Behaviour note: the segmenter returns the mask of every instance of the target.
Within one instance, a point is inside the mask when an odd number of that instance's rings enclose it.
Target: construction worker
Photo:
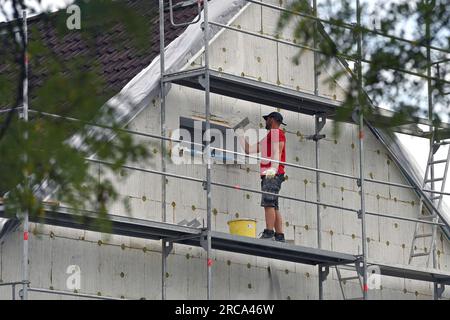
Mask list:
[[[286,125],[281,114],[277,112],[273,112],[268,115],[262,116],[266,122],[265,127],[268,131],[267,135],[258,143],[254,146],[250,146],[247,140],[243,141],[245,145],[245,153],[249,154],[254,152],[261,153],[261,157],[269,160],[262,159],[260,163],[261,189],[263,192],[267,192],[272,194],[262,194],[261,206],[264,207],[265,215],[266,227],[262,233],[260,239],[268,239],[285,242],[283,227],[282,217],[279,209],[278,196],[274,195],[280,192],[282,182],[284,181],[285,169],[283,164],[279,164],[277,161],[286,162],[286,156],[285,150],[286,144],[286,138],[283,130],[280,129],[280,125]]]

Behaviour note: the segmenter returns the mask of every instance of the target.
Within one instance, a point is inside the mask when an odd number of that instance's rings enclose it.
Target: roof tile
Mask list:
[[[117,93],[135,76],[153,60],[159,53],[159,20],[158,1],[138,0],[126,0],[127,4],[137,12],[146,17],[153,28],[150,46],[144,51],[137,49],[133,44],[123,25],[119,23],[106,33],[99,32],[93,38],[87,39],[83,36],[80,31],[74,30],[60,38],[51,23],[46,23],[44,14],[29,19],[29,30],[37,26],[37,35],[47,49],[51,50],[56,56],[65,61],[80,57],[84,59],[87,70],[93,65],[99,65],[99,74],[105,82],[105,92]],[[44,84],[51,72],[46,64],[49,60],[45,57],[35,57],[30,60],[30,71],[29,84],[31,97],[35,97],[36,90]],[[17,68],[8,65],[4,56],[12,53],[0,47],[0,73],[13,80],[17,78]],[[171,25],[168,12],[166,12],[165,21],[165,36],[166,46],[184,31],[186,27],[178,28]],[[196,6],[178,9],[174,13],[175,21],[192,21],[197,14]],[[8,105],[0,99],[0,109]],[[35,34],[29,36],[30,42],[34,40]],[[117,41],[117,37],[124,38],[122,42]],[[0,24],[0,30],[7,24]],[[175,4],[183,0],[175,0]],[[0,43],[3,40],[0,34]]]

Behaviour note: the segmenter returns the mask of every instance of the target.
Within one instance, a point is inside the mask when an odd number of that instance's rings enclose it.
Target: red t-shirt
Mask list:
[[[260,143],[261,158],[272,158],[272,144],[279,148],[278,143],[280,142],[284,142],[284,146],[281,153],[280,160],[282,162],[286,162],[286,156],[285,152],[286,146],[286,139],[284,131],[280,129],[272,129]],[[263,176],[263,172],[271,167],[272,165],[271,161],[265,160],[261,160],[260,167],[260,172]],[[285,174],[284,165],[275,163],[273,167],[277,167],[278,164],[278,169],[277,174]]]

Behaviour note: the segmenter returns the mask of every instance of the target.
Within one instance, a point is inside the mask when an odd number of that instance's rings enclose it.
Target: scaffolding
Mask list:
[[[31,288],[28,273],[28,221],[84,230],[101,231],[98,227],[103,220],[112,223],[112,234],[162,241],[161,297],[164,301],[167,297],[165,276],[167,268],[167,259],[175,243],[203,248],[206,252],[207,284],[206,299],[212,299],[212,274],[213,262],[211,250],[221,250],[317,266],[319,282],[319,299],[324,299],[323,284],[327,279],[331,267],[352,265],[361,280],[362,299],[368,299],[368,267],[377,265],[382,275],[432,282],[434,286],[434,299],[439,299],[450,282],[450,273],[438,270],[433,258],[433,269],[422,269],[405,266],[401,267],[385,265],[367,260],[366,227],[365,217],[369,215],[433,226],[433,233],[440,227],[446,227],[445,220],[440,211],[440,206],[436,206],[427,194],[447,197],[450,193],[436,190],[432,187],[409,185],[366,178],[364,170],[364,130],[376,130],[364,116],[359,107],[347,122],[355,124],[359,127],[359,176],[319,169],[319,143],[325,137],[321,133],[327,119],[333,115],[340,103],[318,95],[318,56],[321,52],[316,47],[316,37],[312,48],[236,28],[209,20],[208,1],[198,1],[199,16],[191,23],[175,23],[173,16],[173,2],[169,1],[168,8],[172,25],[191,25],[201,20],[201,4],[203,4],[203,44],[204,65],[200,68],[170,73],[166,72],[165,57],[165,0],[159,0],[160,36],[160,84],[161,122],[160,135],[120,129],[124,132],[138,136],[161,140],[161,171],[128,165],[122,168],[161,176],[162,199],[161,204],[161,222],[111,215],[100,219],[94,212],[86,211],[82,212],[49,203],[45,204],[45,216],[41,218],[24,214],[23,281],[2,284],[11,285],[14,299],[16,286],[21,285],[20,297],[25,300],[29,291],[53,294],[71,294],[66,292]],[[310,171],[316,173],[316,201],[280,195],[279,198],[315,205],[317,209],[317,248],[265,241],[221,233],[212,230],[212,216],[211,190],[213,186],[259,194],[272,194],[254,189],[212,181],[211,176],[213,151],[221,151],[258,160],[267,160],[301,170]],[[313,116],[315,121],[315,133],[308,139],[315,142],[315,168],[212,147],[209,130],[211,123],[210,100],[211,93],[222,95]],[[210,25],[314,51],[314,94],[309,94],[275,85],[220,72],[210,68]],[[204,91],[206,134],[205,144],[199,144],[204,147],[206,179],[180,175],[168,172],[165,158],[166,142],[182,143],[184,141],[167,137],[166,118],[166,98],[167,86],[171,83]],[[199,183],[205,189],[207,222],[206,227],[200,229],[167,223],[166,210],[166,177]],[[364,191],[370,183],[414,190],[430,213],[435,217],[432,221],[404,217],[366,210]],[[349,214],[357,215],[361,222],[361,254],[355,255],[323,250],[321,244],[321,206],[340,209]],[[320,195],[320,175],[331,175],[355,181],[360,191],[360,206],[358,210],[322,202]],[[357,20],[356,25],[338,24],[343,28],[358,30],[356,63],[359,97],[363,98],[362,63],[371,63],[362,58],[362,43],[363,31],[393,38],[398,41],[410,41],[365,28],[361,24],[361,4],[356,0]],[[418,119],[418,123],[432,127],[432,105],[431,92],[432,80],[447,81],[431,77],[431,49],[450,53],[445,49],[433,47],[427,42],[428,71],[427,76],[406,70],[402,71],[427,79],[428,85],[430,119]],[[24,106],[20,109],[26,122],[29,112],[48,117],[76,121],[81,120],[28,109],[27,97],[27,82],[24,87]],[[316,29],[323,23],[334,23],[317,17],[317,2],[313,0],[312,6],[314,15],[298,12],[291,13],[313,21]],[[284,8],[255,0],[244,1],[283,12],[289,11]],[[89,162],[108,166],[113,164],[86,157]],[[112,127],[95,123],[83,122],[87,125],[107,129]],[[398,127],[394,131],[413,134],[410,130]],[[5,216],[4,206],[0,203],[0,218]],[[23,14],[24,30],[26,30],[26,13]],[[387,121],[394,113],[388,113],[383,120]],[[449,129],[448,125],[442,123],[442,129]],[[83,224],[78,218],[81,214],[84,218]],[[89,295],[78,295],[87,298],[96,298]],[[431,146],[434,142],[433,137],[429,135]],[[337,57],[341,59],[351,59],[347,57]],[[432,250],[437,250],[434,243]]]

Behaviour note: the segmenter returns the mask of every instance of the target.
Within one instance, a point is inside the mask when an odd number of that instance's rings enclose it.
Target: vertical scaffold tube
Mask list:
[[[207,209],[207,299],[210,300],[212,295],[212,270],[213,262],[211,254],[211,228],[212,224],[211,217],[211,170],[210,145],[211,141],[210,130],[210,86],[209,63],[209,32],[208,1],[204,1],[204,35],[205,57],[205,105],[206,127],[205,139],[206,141],[205,153],[206,157],[206,187]]]
[[[159,0],[159,9],[160,31],[160,67],[161,71],[160,78],[160,104],[161,108],[160,121],[161,136],[165,137],[166,132],[165,115],[165,84],[164,80],[165,68],[165,28],[164,24],[165,20],[164,9],[164,0]],[[166,241],[162,239],[162,251],[161,249],[162,261],[161,277],[162,285],[162,290],[161,294],[162,300],[166,300],[166,285],[165,276],[167,269]],[[166,220],[166,176],[162,174],[161,179],[161,219],[164,223]],[[165,151],[165,140],[161,138],[161,169],[163,173],[166,172]]]
[[[28,55],[27,48],[28,44],[27,11],[23,10],[22,14],[23,20],[23,47],[24,45],[23,52],[24,75],[23,82],[23,120],[28,123]],[[29,273],[28,269],[29,251],[29,213],[27,208],[24,213],[23,222],[23,260],[22,258],[23,266],[23,277],[23,284],[22,299],[27,301],[28,297],[28,287]],[[25,190],[29,191],[30,186],[29,185],[28,177],[29,173],[25,170],[25,182],[26,186]],[[25,167],[28,160],[28,156],[25,149],[24,161],[25,159]],[[24,133],[24,138],[28,140],[28,129],[26,129]]]
[[[361,18],[361,10],[360,1],[356,0],[357,15],[358,37],[358,84],[359,121],[359,155],[360,177],[360,191],[361,209],[360,213],[362,232],[362,259],[363,285],[362,292],[363,290],[363,299],[368,300],[368,289],[367,266],[367,249],[366,234],[365,211],[365,201],[364,164],[364,127],[363,104],[364,106],[363,95],[362,62],[361,64],[362,56],[362,41]]]

